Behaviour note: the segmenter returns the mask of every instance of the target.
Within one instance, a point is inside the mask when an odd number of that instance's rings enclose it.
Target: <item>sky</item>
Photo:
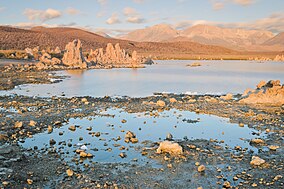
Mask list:
[[[56,27],[60,26],[73,27],[77,27],[92,31],[102,31],[112,36],[124,34],[133,30],[144,28],[163,23],[169,24],[176,29],[182,29],[199,24],[206,24],[232,28],[267,30],[275,33],[284,32],[284,0],[0,0],[0,25],[10,25],[19,27],[28,28],[39,25],[49,27]]]

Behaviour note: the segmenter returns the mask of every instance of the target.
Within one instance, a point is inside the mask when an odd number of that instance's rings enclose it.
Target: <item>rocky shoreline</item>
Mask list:
[[[1,166],[1,187],[41,187],[46,186],[50,188],[77,188],[81,187],[92,188],[137,188],[161,188],[165,187],[186,188],[210,187],[237,188],[260,187],[278,188],[283,186],[283,131],[284,111],[283,106],[268,104],[245,104],[239,102],[239,96],[218,96],[162,94],[143,98],[117,98],[105,97],[101,98],[85,97],[76,97],[70,98],[56,97],[48,98],[17,96],[0,96],[1,114],[0,120],[1,126],[1,145],[0,155],[3,160]],[[23,149],[16,143],[23,142],[37,133],[41,133],[47,130],[51,132],[56,128],[61,127],[72,118],[81,118],[100,115],[100,110],[110,108],[120,108],[129,113],[142,112],[154,116],[159,116],[159,112],[175,109],[195,112],[199,114],[206,114],[229,118],[231,123],[237,123],[240,127],[246,125],[257,130],[255,140],[250,141],[258,150],[257,155],[247,150],[236,146],[232,148],[225,148],[220,145],[222,141],[208,140],[195,140],[177,139],[173,142],[178,143],[182,148],[183,153],[179,155],[161,154],[155,153],[159,146],[158,141],[141,142],[140,147],[136,149],[147,158],[160,162],[162,167],[157,168],[137,163],[100,163],[90,164],[83,170],[68,164],[56,150],[48,149],[49,153],[44,154],[36,149]],[[258,133],[266,133],[267,138],[260,138]],[[49,161],[54,162],[52,166],[46,166]],[[121,156],[128,155],[126,150]],[[255,164],[255,156],[259,157]],[[80,160],[83,164],[84,158]],[[80,112],[75,111],[80,108]],[[25,165],[25,169],[21,168]]]

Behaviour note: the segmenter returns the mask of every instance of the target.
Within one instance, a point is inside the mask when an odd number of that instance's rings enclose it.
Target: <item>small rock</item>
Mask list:
[[[73,125],[68,128],[68,129],[72,131],[75,131],[76,129],[77,128]]]
[[[204,165],[200,165],[199,167],[198,165],[198,172],[204,172],[206,168],[205,167]]]
[[[55,145],[56,143],[57,142],[53,139],[50,139],[49,143],[51,144],[49,145]]]
[[[74,173],[71,169],[68,169],[66,172],[69,177],[72,177]]]
[[[278,146],[272,145],[268,147],[270,148],[269,149],[273,151],[275,151],[280,147]]]
[[[29,179],[27,179],[27,183],[30,185],[33,184],[33,180]]]
[[[266,143],[261,139],[253,139],[249,142],[252,144],[258,144],[258,145]]]
[[[29,126],[33,127],[36,126],[36,122],[32,120],[30,120],[29,125]]]
[[[229,181],[225,181],[223,184],[223,187],[226,188],[230,188],[231,186]]]
[[[121,153],[118,155],[122,158],[125,158],[127,155],[126,154],[122,152],[123,153]]]
[[[80,153],[80,157],[84,158],[88,156],[88,154],[86,152],[82,151]]]
[[[250,164],[254,166],[259,166],[265,163],[265,160],[264,160],[257,156],[252,156],[252,160],[251,160]]]
[[[164,107],[166,105],[164,101],[160,100],[159,99],[156,103],[157,106]]]
[[[53,127],[50,125],[48,125],[48,133],[52,133],[53,131]]]
[[[170,133],[168,133],[166,137],[166,140],[172,140],[173,138],[172,134]]]
[[[17,121],[16,123],[15,121],[14,128],[21,128],[23,126],[23,122],[21,122]]]

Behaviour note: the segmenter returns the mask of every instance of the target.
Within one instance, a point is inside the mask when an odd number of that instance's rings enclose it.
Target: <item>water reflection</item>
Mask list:
[[[49,141],[51,138],[57,141],[56,148],[61,149],[65,152],[64,156],[71,159],[75,155],[74,150],[78,149],[81,144],[85,144],[89,152],[95,155],[94,160],[100,162],[128,162],[135,158],[146,159],[134,148],[140,146],[143,141],[148,140],[155,142],[163,140],[169,132],[178,140],[186,137],[191,140],[198,139],[204,139],[208,140],[212,139],[223,140],[222,146],[228,146],[232,148],[237,145],[253,150],[257,153],[257,149],[253,147],[245,140],[241,140],[240,137],[249,140],[256,137],[252,134],[256,131],[247,127],[240,127],[236,124],[229,123],[228,119],[220,118],[215,116],[205,115],[199,115],[193,112],[174,110],[160,112],[158,117],[149,116],[149,113],[127,113],[119,109],[109,109],[100,113],[104,115],[110,114],[115,116],[99,116],[90,118],[76,119],[71,119],[68,124],[58,129],[54,129],[53,133],[49,134],[45,133],[37,134],[32,138],[28,138],[22,145],[26,148],[37,146],[39,149],[49,145]],[[124,142],[125,132],[129,130],[135,133],[139,141],[137,144],[129,144]],[[129,149],[125,151],[128,157],[121,159],[118,155],[125,150],[120,150],[121,145]],[[67,129],[72,125],[80,126],[74,132]],[[188,123],[183,119],[200,120],[198,123]],[[90,132],[100,132],[100,136],[92,136]],[[125,123],[121,123],[122,118],[128,121]],[[61,131],[64,135],[58,135]],[[66,143],[72,144],[72,147],[68,145]],[[92,127],[91,131],[88,128]],[[264,135],[259,136],[264,138]]]
[[[155,61],[159,64],[151,65],[141,69],[99,69],[83,71],[77,70],[72,70],[59,72],[57,73],[69,76],[71,78],[64,79],[63,82],[49,85],[25,85],[13,90],[6,92],[1,90],[0,94],[8,94],[15,93],[23,95],[37,95],[41,96],[60,95],[63,93],[68,97],[77,96],[95,96],[95,97],[108,95],[113,96],[117,95],[122,96],[124,95],[138,97],[151,95],[156,92],[191,93],[203,94],[207,93],[212,94],[237,93],[241,93],[248,88],[254,88],[257,83],[262,80],[268,80],[275,79],[284,80],[284,64],[280,62],[269,62],[261,64],[253,61],[199,61],[203,65],[199,67],[191,67],[185,66],[195,61],[170,60],[168,61]]]

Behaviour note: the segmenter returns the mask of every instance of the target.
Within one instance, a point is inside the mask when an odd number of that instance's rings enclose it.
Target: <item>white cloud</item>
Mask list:
[[[117,14],[115,13],[108,19],[107,19],[106,23],[110,25],[115,24],[121,23],[121,21],[119,19]]]
[[[29,20],[38,20],[42,22],[43,22],[60,17],[62,16],[61,12],[57,10],[53,9],[52,9],[48,8],[50,9],[44,10],[27,9],[24,11],[24,15],[28,17]]]
[[[235,3],[243,6],[247,6],[253,4],[254,2],[254,0],[233,0],[234,2]]]
[[[82,13],[80,11],[74,8],[70,7],[66,9],[66,13],[72,15],[76,15]]]
[[[102,6],[106,4],[107,2],[107,0],[97,0],[98,3]]]
[[[143,0],[133,0],[133,2],[138,3],[143,3],[145,1]]]
[[[126,7],[125,9],[124,7],[123,14],[127,17],[126,20],[127,22],[132,23],[138,24],[140,23],[144,23],[146,20],[140,15],[136,9],[130,7]]]
[[[270,31],[274,33],[277,33],[284,32],[284,13],[280,12],[279,13],[275,13],[271,15],[268,17],[248,22],[231,22],[233,23],[227,22],[217,22],[202,20],[190,20],[182,21],[172,26],[175,28],[178,29],[183,29],[187,28],[191,26],[198,25],[198,24],[213,25],[228,28],[236,28],[252,30],[261,30]]]
[[[132,23],[136,23],[137,24],[145,22],[145,19],[142,18],[138,16],[131,16],[127,18],[127,22]]]
[[[220,10],[224,8],[224,3],[222,2],[213,2],[213,9],[216,10]]]
[[[126,7],[125,9],[124,7],[123,13],[125,16],[129,16],[138,14],[138,13],[135,9],[130,7]]]

